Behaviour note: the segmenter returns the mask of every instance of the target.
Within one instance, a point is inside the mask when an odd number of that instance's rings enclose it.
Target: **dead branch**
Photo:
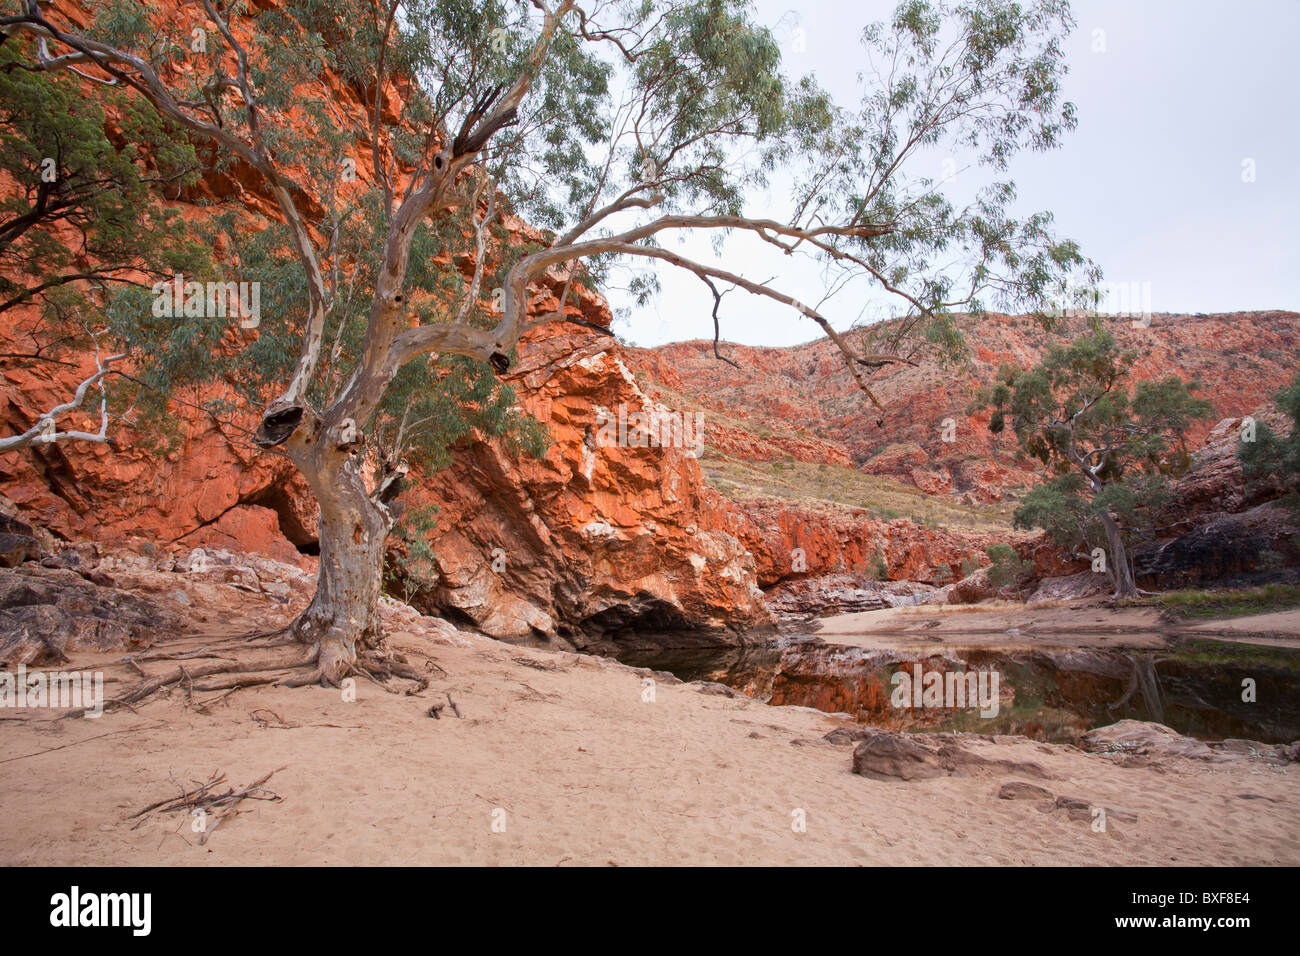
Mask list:
[[[57,442],[74,440],[100,444],[112,444],[113,440],[107,435],[108,419],[106,394],[100,400],[100,429],[94,433],[78,431],[57,431],[55,420],[58,416],[74,410],[80,406],[88,389],[97,385],[104,392],[102,381],[112,370],[109,364],[125,357],[125,353],[119,353],[102,359],[96,358],[97,371],[79,384],[72,399],[56,406],[39,416],[38,421],[22,434],[0,439],[0,452],[37,444],[52,444]]]
[[[238,809],[239,804],[246,800],[282,801],[283,797],[263,787],[272,776],[285,768],[281,767],[266,774],[251,784],[237,791],[233,787],[220,794],[213,790],[228,779],[223,772],[214,772],[206,783],[199,785],[191,792],[182,787],[180,796],[160,800],[130,815],[127,819],[138,819],[132,830],[143,824],[150,813],[169,813],[181,811],[192,816],[196,811],[204,815],[205,821],[199,843],[204,846],[210,836],[225,819],[246,811]],[[211,824],[205,823],[208,816],[216,817]]]

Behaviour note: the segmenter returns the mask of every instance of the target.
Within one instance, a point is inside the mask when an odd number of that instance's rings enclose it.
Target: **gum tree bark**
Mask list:
[[[384,636],[378,613],[385,542],[395,520],[389,509],[371,496],[361,473],[359,456],[317,442],[295,444],[288,453],[310,485],[319,505],[319,565],[316,591],[310,603],[294,622],[293,635],[300,642],[317,648],[317,666],[322,677],[333,684],[350,672],[362,651],[379,652]]]
[[[1118,599],[1138,596],[1139,592],[1136,585],[1130,560],[1119,528],[1113,517],[1108,513],[1102,513],[1101,520],[1107,537],[1108,549],[1108,572],[1114,586],[1113,596]]]

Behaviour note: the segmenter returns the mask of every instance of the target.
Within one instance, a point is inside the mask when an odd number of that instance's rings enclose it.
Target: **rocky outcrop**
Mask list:
[[[1195,451],[1190,469],[1173,485],[1170,502],[1160,520],[1166,527],[1183,533],[1164,537],[1135,551],[1134,560],[1139,586],[1160,590],[1213,586],[1244,586],[1300,580],[1300,513],[1279,498],[1286,490],[1283,484],[1267,480],[1246,482],[1238,454],[1246,425],[1240,417],[1218,421],[1203,446]],[[1256,422],[1263,422],[1284,435],[1290,427],[1274,407],[1266,406],[1252,414]]]
[[[730,423],[746,422],[758,454],[728,433],[725,454],[764,461],[776,446],[771,436],[798,435],[827,442],[869,472],[903,481],[931,494],[955,494],[980,502],[1000,502],[1009,490],[1030,485],[1040,476],[1034,464],[1018,458],[1013,435],[988,431],[988,412],[966,412],[973,390],[990,381],[1003,361],[1025,366],[1039,359],[1049,344],[1083,329],[1083,320],[1069,320],[1049,337],[1032,317],[991,314],[980,320],[967,320],[971,365],[954,371],[926,361],[917,366],[887,366],[874,374],[870,383],[884,405],[883,412],[860,400],[833,342],[823,339],[786,349],[725,345],[726,353],[740,368],[716,361],[711,340],[676,343],[638,353],[634,359],[652,381],[689,399]],[[1154,315],[1149,327],[1136,327],[1127,319],[1104,320],[1122,346],[1136,349],[1141,356],[1135,370],[1140,379],[1174,374],[1201,381],[1219,416],[1243,416],[1259,408],[1292,378],[1300,349],[1300,312],[1263,311],[1206,315]],[[1205,439],[1211,426],[1201,422],[1188,435],[1194,445]],[[834,463],[839,455],[828,451],[819,460]]]
[[[973,559],[988,561],[981,549],[1007,536],[933,528],[903,520],[883,521],[864,509],[826,507],[819,509],[771,499],[740,502],[738,506],[745,518],[737,534],[755,556],[759,587],[768,588],[783,580],[842,573],[870,574],[882,579],[911,581],[940,586],[961,578],[963,562]]]
[[[1270,502],[1241,513],[1221,515],[1185,534],[1142,551],[1134,557],[1139,586],[1162,590],[1215,586],[1246,586],[1300,580],[1300,519],[1294,510],[1279,502]]]
[[[0,571],[0,664],[10,671],[20,665],[35,667],[63,663],[73,651],[117,651],[149,644],[159,633],[174,632],[183,625],[179,617],[149,599],[120,589],[97,585],[71,570],[50,569],[29,563],[14,571]]]
[[[967,735],[943,733],[918,735],[866,728],[859,730],[836,729],[825,737],[833,743],[857,741],[853,754],[852,768],[854,773],[880,781],[930,779],[936,777],[1015,773],[1044,779],[1050,776],[1040,765],[1032,762],[986,757],[972,751],[966,745]]]
[[[988,580],[988,569],[980,569],[950,586],[947,598],[947,604],[971,604],[996,597],[997,591]]]
[[[510,456],[496,443],[480,443],[458,451],[454,465],[430,479],[422,493],[439,506],[438,526],[431,536],[440,576],[432,602],[441,608],[452,608],[494,636],[561,633],[579,640],[632,628],[655,631],[761,625],[771,621],[755,583],[754,559],[735,534],[738,516],[705,484],[689,448],[604,445],[596,439],[602,412],[620,407],[658,417],[672,414],[642,392],[612,337],[567,331],[531,339],[521,347],[519,367],[510,375],[527,409],[549,426],[554,442],[545,458],[537,461]]]
[[[1276,498],[1285,492],[1284,485],[1267,480],[1247,483],[1238,454],[1245,434],[1249,433],[1249,423],[1242,417],[1229,417],[1216,422],[1201,446],[1194,451],[1190,467],[1173,485],[1171,503],[1162,517],[1165,524],[1195,524],[1225,514],[1237,513]],[[1265,423],[1281,435],[1289,434],[1290,428],[1285,418],[1272,404],[1253,410],[1251,417],[1256,424]]]
[[[1113,724],[1089,730],[1082,738],[1083,748],[1089,752],[1111,755],[1126,765],[1137,766],[1164,765],[1173,757],[1217,763],[1253,763],[1283,767],[1300,759],[1300,740],[1284,744],[1271,744],[1238,738],[1204,741],[1182,735],[1168,726],[1155,722],[1126,719]]]
[[[1067,575],[1052,577],[1046,577],[1039,581],[1027,600],[1028,605],[1079,600],[1113,592],[1113,583],[1105,573],[1088,570]]]
[[[874,610],[925,603],[935,592],[935,587],[911,581],[877,581],[858,574],[824,574],[784,581],[766,593],[768,606],[779,620],[793,622],[821,616]]]
[[[32,447],[0,456],[0,489],[23,518],[63,540],[92,539],[111,547],[146,540],[162,547],[172,542],[184,547],[232,545],[294,561],[300,557],[299,546],[309,548],[315,537],[314,506],[304,484],[285,460],[257,451],[237,423],[219,423],[178,404],[170,448],[160,449],[127,427],[117,429],[117,447],[71,443]],[[12,368],[1,372],[8,398],[0,407],[0,428],[9,434],[27,428],[43,410],[76,387],[81,372],[61,366],[46,368]]]

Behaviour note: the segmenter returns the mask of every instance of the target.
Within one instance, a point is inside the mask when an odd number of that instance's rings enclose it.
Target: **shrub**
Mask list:
[[[1032,569],[1032,562],[1021,560],[1016,552],[1011,546],[1004,543],[996,543],[983,549],[992,561],[988,571],[989,585],[995,589],[1000,589],[1028,575]]]

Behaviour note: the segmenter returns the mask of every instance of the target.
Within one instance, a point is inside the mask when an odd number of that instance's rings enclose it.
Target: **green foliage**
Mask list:
[[[1290,420],[1290,434],[1282,437],[1266,423],[1257,423],[1254,442],[1242,442],[1238,452],[1246,477],[1253,482],[1271,479],[1282,484],[1294,506],[1300,507],[1300,371],[1290,385],[1277,395],[1275,400],[1279,408]]]
[[[965,207],[948,201],[935,177],[908,175],[906,162],[923,150],[934,156],[946,150],[964,166],[982,166],[1000,175],[1019,151],[1054,149],[1076,124],[1075,107],[1060,97],[1066,69],[1060,39],[1075,25],[1066,0],[941,2],[903,0],[890,23],[868,27],[863,38],[869,64],[863,101],[857,113],[837,113],[814,182],[829,174],[835,184],[826,194],[844,220],[895,223],[890,235],[860,242],[862,255],[883,286],[905,292],[910,308],[903,321],[871,327],[864,349],[908,354],[925,349],[952,360],[966,354],[958,310],[977,315],[991,305],[1008,312],[1037,311],[1045,325],[1051,323],[1045,307],[1054,291],[1076,272],[1095,283],[1101,275],[1074,243],[1051,235],[1052,215],[1043,211],[1020,219],[1010,214],[1017,197],[1015,183],[1003,178],[986,185]]]
[[[1211,403],[1192,394],[1199,386],[1173,376],[1130,384],[1134,355],[1119,348],[1111,332],[1098,325],[1067,344],[1051,347],[1041,362],[1027,370],[1003,365],[992,385],[981,391],[970,409],[992,408],[991,430],[998,433],[1010,424],[1022,450],[1043,463],[1055,478],[1030,490],[1015,514],[1016,527],[1041,527],[1061,546],[1087,549],[1107,546],[1105,523],[1107,516],[1131,533],[1142,529],[1168,498],[1168,479],[1185,471],[1190,461],[1185,443],[1188,426],[1212,412]]]
[[[857,572],[868,580],[875,581],[889,581],[888,566],[884,553],[878,548],[869,559],[856,568]]]
[[[1191,394],[1201,386],[1174,376],[1139,382],[1131,392],[1127,383],[1136,355],[1120,349],[1109,331],[1099,325],[1065,345],[1052,346],[1039,364],[1026,370],[1004,364],[991,387],[982,390],[970,409],[992,408],[990,429],[997,434],[1006,426],[1008,417],[1022,449],[1060,475],[1075,470],[1103,484],[1122,476],[1126,470],[1179,475],[1189,463],[1186,447],[1186,430],[1195,421],[1211,413],[1212,404]]]
[[[390,566],[387,570],[386,589],[399,595],[407,604],[419,593],[435,585],[438,578],[435,553],[428,543],[429,535],[436,527],[437,505],[428,505],[409,508],[393,531],[394,535],[401,543],[400,547],[389,552]]]
[[[911,356],[924,349],[952,359],[964,354],[960,314],[980,311],[985,298],[1006,309],[1042,308],[1054,283],[1089,264],[1074,244],[1051,235],[1051,215],[1012,216],[1016,187],[1003,178],[961,208],[942,196],[942,182],[910,172],[927,152],[945,148],[1001,175],[1016,152],[1054,148],[1075,124],[1074,107],[1060,98],[1065,67],[1059,41],[1073,24],[1065,0],[904,0],[890,21],[866,29],[862,102],[836,105],[811,77],[787,78],[771,31],[757,24],[748,0],[619,0],[567,14],[544,56],[531,60],[543,20],[536,5],[495,0],[407,0],[392,19],[372,0],[284,0],[265,10],[242,2],[228,8],[247,47],[249,79],[258,97],[257,124],[229,78],[234,59],[220,31],[210,29],[198,45],[185,24],[148,17],[145,3],[109,0],[95,7],[86,31],[152,64],[186,108],[246,145],[259,137],[304,202],[328,288],[327,346],[308,397],[321,408],[335,399],[360,364],[383,245],[408,176],[432,164],[434,143],[447,144],[485,95],[531,78],[515,122],[496,131],[465,175],[485,190],[472,200],[440,201],[416,228],[404,290],[412,317],[424,325],[460,320],[488,329],[498,318],[484,302],[512,264],[554,238],[506,245],[499,230],[476,296],[468,296],[482,197],[497,196],[497,209],[558,233],[620,196],[655,197],[650,215],[771,215],[745,208],[778,170],[795,184],[782,218],[792,223],[839,223],[850,228],[795,246],[823,260],[831,289],[849,273],[876,282],[905,305],[907,316],[864,334],[864,349]],[[158,322],[146,311],[140,290],[119,290],[109,306],[117,335],[153,344],[141,377],[160,393],[186,387],[217,412],[266,402],[294,364],[306,319],[308,288],[285,229],[273,224],[259,231],[226,216],[212,222],[212,240],[226,243],[226,277],[262,283],[262,324],[255,340],[230,347],[223,323],[209,319]],[[421,357],[399,371],[374,420],[357,423],[370,440],[407,448],[436,467],[448,445],[477,427],[536,452],[543,440],[484,366]],[[579,284],[607,284],[622,252],[585,255]],[[235,176],[238,150],[217,149],[208,174]],[[655,276],[642,270],[625,284],[639,302],[655,294]],[[669,242],[655,234],[637,240],[648,246]]]
[[[117,295],[111,308],[114,332],[125,339],[161,343],[142,360],[139,377],[150,385],[150,394],[164,396],[181,387],[208,397],[203,404],[213,415],[226,416],[262,406],[271,387],[289,377],[295,362],[308,300],[305,275],[291,249],[288,229],[278,224],[253,234],[241,229],[238,215],[229,212],[214,219],[214,229],[224,231],[230,251],[225,277],[260,282],[262,315],[257,337],[234,351],[222,345],[229,333],[229,320],[221,317],[155,317],[141,289]],[[519,408],[514,390],[500,384],[486,364],[451,354],[412,362],[398,370],[377,412],[366,439],[393,455],[403,455],[431,470],[448,464],[450,447],[476,429],[489,437],[504,437],[512,450],[536,456],[544,455],[550,438],[544,426]],[[326,327],[327,350],[309,396],[323,404],[346,380],[361,353],[383,246],[382,215],[373,207],[364,214],[344,217],[335,231],[336,250],[348,257],[349,267],[336,284]],[[417,229],[407,287],[420,317],[434,320],[441,304],[463,293],[466,282],[459,270],[439,267],[434,260],[448,248],[460,252],[456,237],[435,236],[430,225]],[[482,327],[491,322],[490,317],[480,308],[469,319]]]
[[[1166,592],[1157,596],[1158,603],[1170,613],[1181,618],[1211,618],[1241,616],[1280,611],[1300,606],[1300,585],[1271,584],[1255,588],[1212,590],[1193,590]]]
[[[308,397],[320,408],[332,402],[359,363],[392,213],[380,174],[360,183],[355,143],[373,139],[366,110],[343,109],[321,78],[329,69],[343,88],[370,97],[381,56],[387,75],[412,78],[400,115],[381,113],[376,121],[396,163],[411,168],[427,160],[427,128],[436,123],[454,124],[490,83],[508,83],[520,72],[531,48],[529,18],[508,3],[406,2],[388,37],[373,4],[359,0],[288,0],[247,20],[250,79],[258,92],[260,129],[271,151],[306,194],[322,198],[319,216],[309,224],[328,241],[319,251],[330,292],[324,352]],[[289,376],[298,358],[309,299],[307,280],[285,225],[249,230],[247,212],[215,216],[207,240],[227,248],[222,278],[260,283],[262,317],[255,339],[229,348],[229,321],[220,317],[155,317],[143,290],[119,290],[110,305],[114,333],[122,339],[154,343],[138,374],[157,397],[185,390],[216,416],[258,409]],[[433,356],[401,367],[364,435],[387,454],[407,455],[431,469],[446,464],[450,446],[476,429],[488,436],[504,436],[514,451],[543,455],[549,439],[544,427],[522,411],[512,390],[499,384],[488,366],[459,357]],[[559,220],[553,193],[535,189],[539,170],[553,182],[577,181],[591,171],[583,149],[604,132],[595,98],[606,94],[607,68],[567,35],[558,40],[534,85],[533,117],[499,136],[485,161],[507,207],[542,223]],[[204,84],[230,52],[219,32],[210,30],[196,52],[189,31],[176,22],[154,29],[136,4],[119,0],[99,9],[91,28],[144,58],[168,77],[178,100],[208,103],[226,128],[248,133],[249,116],[238,99],[214,100]],[[413,240],[404,292],[422,324],[449,321],[470,288],[463,262],[474,260],[477,205],[470,202],[420,222]],[[491,262],[462,320],[489,329],[497,321],[484,304],[515,257],[536,249],[524,245]],[[229,171],[234,158],[218,150],[213,172]],[[493,242],[505,240],[505,232],[494,226]],[[302,97],[303,85],[321,95]]]
[[[197,179],[198,162],[190,142],[143,101],[111,91],[101,100],[85,96],[81,80],[68,73],[21,69],[17,64],[32,60],[36,42],[20,35],[0,45],[0,172],[13,186],[0,201],[0,313],[21,306],[36,306],[42,319],[33,336],[33,352],[51,359],[67,346],[84,347],[101,324],[104,298],[130,284],[183,273],[202,277],[210,271],[209,254],[182,218],[159,199],[174,198]]]
[[[1021,560],[1014,548],[1004,543],[996,543],[985,547],[985,552],[992,561],[988,569],[988,580],[991,587],[997,590],[1014,583],[1032,571],[1032,562]]]

